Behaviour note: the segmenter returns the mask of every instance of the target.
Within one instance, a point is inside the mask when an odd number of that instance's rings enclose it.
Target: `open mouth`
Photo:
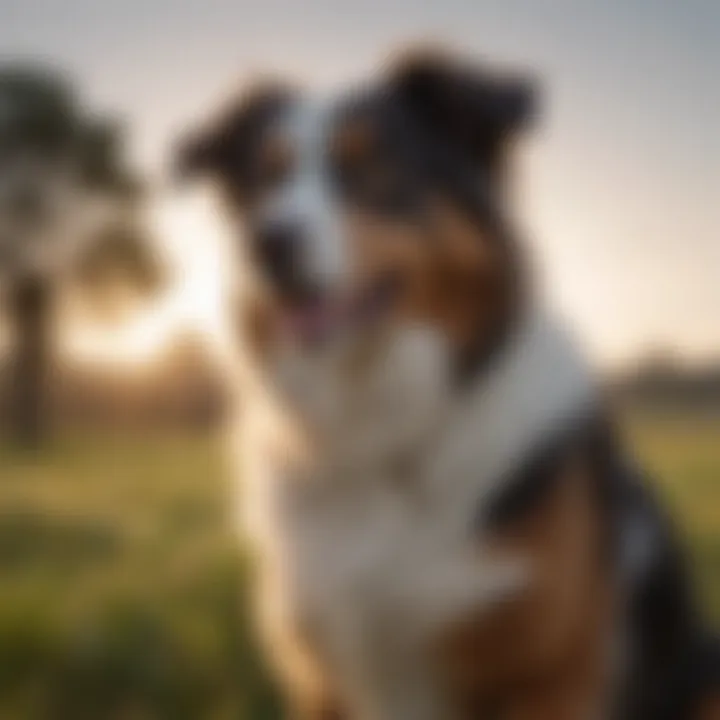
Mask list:
[[[398,293],[399,283],[397,277],[388,275],[374,281],[351,293],[339,293],[317,289],[307,290],[297,297],[284,301],[282,311],[282,325],[286,334],[304,345],[316,346],[351,332],[357,332],[375,324],[388,313]]]

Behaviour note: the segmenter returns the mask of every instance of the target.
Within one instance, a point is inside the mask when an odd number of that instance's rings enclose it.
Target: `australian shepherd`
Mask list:
[[[182,144],[179,171],[215,178],[237,233],[237,273],[242,275],[238,363],[242,404],[237,437],[243,527],[257,552],[258,623],[293,717],[315,720],[568,720],[603,719],[644,720],[717,718],[718,651],[701,628],[672,534],[640,475],[619,448],[600,389],[576,345],[530,283],[530,264],[513,227],[507,163],[511,148],[537,115],[532,81],[439,52],[411,53],[364,84],[320,97],[281,83],[263,83],[233,101]]]

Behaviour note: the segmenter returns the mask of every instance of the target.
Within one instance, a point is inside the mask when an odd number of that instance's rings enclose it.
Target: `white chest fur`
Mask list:
[[[444,349],[430,336],[416,331],[400,337],[361,388],[350,385],[332,369],[319,363],[295,364],[284,381],[304,408],[322,442],[309,471],[287,466],[281,453],[267,451],[263,424],[249,411],[245,427],[243,499],[247,528],[260,548],[265,572],[265,612],[272,608],[270,621],[290,636],[310,638],[311,649],[336,670],[345,692],[370,720],[434,720],[449,717],[434,689],[424,647],[445,624],[522,587],[532,569],[525,566],[523,558],[495,558],[482,552],[481,542],[470,530],[479,505],[496,490],[506,471],[542,436],[592,398],[592,388],[583,364],[563,335],[540,317],[529,323],[494,371],[459,402],[447,385]]]

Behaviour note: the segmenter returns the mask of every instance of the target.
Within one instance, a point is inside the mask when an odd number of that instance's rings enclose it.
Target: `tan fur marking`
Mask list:
[[[342,125],[339,131],[335,133],[331,140],[330,150],[336,160],[343,165],[356,163],[366,158],[376,145],[375,129],[367,118],[359,118]]]
[[[589,472],[577,459],[569,460],[556,488],[532,516],[507,529],[496,541],[499,548],[523,553],[531,557],[535,581],[532,589],[520,598],[507,603],[491,615],[473,618],[450,630],[441,643],[441,660],[451,693],[470,717],[490,705],[502,708],[508,720],[574,720],[583,717],[602,702],[607,660],[606,642],[609,632],[612,592],[601,562],[602,541],[599,520],[591,492]]]
[[[458,347],[463,347],[491,329],[506,309],[504,280],[506,276],[499,251],[478,227],[448,203],[437,201],[428,205],[426,215],[416,220],[394,221],[355,212],[349,220],[350,232],[358,259],[360,283],[371,282],[372,278],[388,275],[400,278],[403,287],[398,309],[404,315],[416,319],[437,323]]]

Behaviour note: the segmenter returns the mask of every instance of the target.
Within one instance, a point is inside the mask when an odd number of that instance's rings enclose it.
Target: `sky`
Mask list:
[[[144,317],[103,343],[89,336],[77,340],[87,352],[152,349],[173,327],[198,326],[216,337],[221,331],[222,299],[219,280],[226,265],[218,241],[222,226],[205,196],[174,193],[162,185],[173,137],[259,70],[285,73],[312,87],[334,85],[380,68],[390,52],[403,44],[432,39],[493,62],[532,70],[541,84],[541,123],[520,161],[519,206],[525,237],[538,263],[546,293],[573,324],[599,362],[617,364],[654,349],[669,349],[693,361],[720,356],[720,5],[716,0],[447,0],[432,2],[349,0],[3,0],[0,4],[0,59],[42,56],[74,75],[86,99],[98,108],[120,111],[130,122],[133,157],[158,180],[151,214],[178,271],[177,281]]]

